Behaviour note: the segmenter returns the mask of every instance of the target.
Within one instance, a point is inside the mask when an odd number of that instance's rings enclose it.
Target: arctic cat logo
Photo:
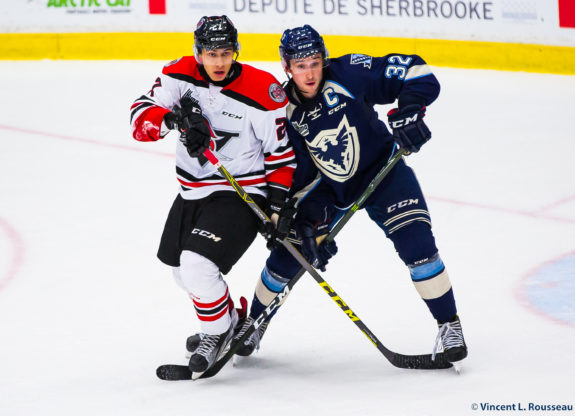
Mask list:
[[[398,209],[411,205],[415,205],[419,203],[419,199],[407,199],[409,200],[404,200],[398,203],[393,204],[391,205],[387,208],[387,212],[390,213]]]
[[[218,237],[213,234],[213,233],[203,230],[196,228],[194,228],[191,233],[192,234],[197,234],[200,236],[205,237],[214,241],[214,242],[218,242],[221,241],[221,237]]]
[[[359,163],[360,153],[360,147],[356,128],[349,125],[345,113],[340,123],[336,129],[322,130],[311,142],[305,141],[315,164],[323,173],[331,179],[338,182],[344,182],[355,174]]]

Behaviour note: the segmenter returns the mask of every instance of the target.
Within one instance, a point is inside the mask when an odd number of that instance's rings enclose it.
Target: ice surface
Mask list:
[[[266,334],[260,352],[237,367],[227,366],[216,378],[191,382],[163,382],[154,377],[157,364],[184,363],[185,338],[198,329],[191,303],[172,280],[170,271],[154,257],[165,216],[178,189],[173,164],[174,136],[158,143],[138,143],[131,138],[128,109],[134,99],[149,89],[164,62],[94,62],[34,61],[0,63],[0,415],[317,415],[477,415],[471,404],[575,404],[573,381],[575,373],[575,295],[558,297],[555,310],[570,315],[570,323],[561,322],[537,305],[529,278],[545,269],[561,273],[563,284],[575,278],[572,256],[575,249],[575,129],[575,77],[537,74],[434,68],[443,88],[439,100],[428,109],[427,121],[434,139],[407,161],[415,169],[428,200],[438,245],[451,277],[470,353],[461,373],[400,370],[391,366],[310,277],[302,278]],[[323,277],[388,348],[405,353],[431,353],[436,333],[435,324],[411,283],[409,275],[381,231],[361,211],[338,237],[340,251]],[[244,295],[249,298],[267,254],[260,236],[227,278],[234,298]],[[283,78],[279,63],[253,63]]]

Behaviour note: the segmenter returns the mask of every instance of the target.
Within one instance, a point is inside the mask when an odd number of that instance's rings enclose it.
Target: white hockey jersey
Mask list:
[[[210,149],[247,192],[267,196],[267,190],[273,188],[285,195],[289,189],[296,164],[295,156],[286,134],[286,107],[288,102],[281,86],[271,74],[245,64],[234,63],[232,67],[231,80],[222,87],[206,81],[194,57],[183,57],[166,65],[150,91],[136,100],[131,108],[131,121],[133,136],[137,141],[155,141],[164,137],[168,132],[162,124],[164,115],[177,105],[184,95],[189,95],[198,101],[213,133]],[[202,198],[216,191],[233,189],[203,155],[198,158],[190,158],[184,145],[178,140],[176,152],[176,174],[181,187],[180,192],[183,198],[189,200]]]

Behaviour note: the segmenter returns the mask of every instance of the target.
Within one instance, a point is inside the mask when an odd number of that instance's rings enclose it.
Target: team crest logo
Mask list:
[[[285,91],[283,89],[279,84],[275,83],[274,83],[270,85],[269,90],[269,95],[272,100],[278,103],[281,103],[285,101],[286,97]]]
[[[363,66],[368,68],[371,69],[372,60],[372,56],[361,54],[352,54],[350,58],[350,62],[352,65],[356,65],[363,64]]]
[[[331,179],[338,182],[344,182],[356,173],[359,162],[359,155],[360,151],[358,137],[356,127],[350,126],[345,114],[336,129],[324,130],[319,133],[311,142],[307,142],[308,148],[316,166],[327,176]]]

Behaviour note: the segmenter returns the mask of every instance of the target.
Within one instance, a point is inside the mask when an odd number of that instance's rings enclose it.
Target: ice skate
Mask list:
[[[231,314],[232,324],[234,328],[234,334],[242,328],[242,325],[246,318],[247,312],[247,301],[243,295],[240,299],[240,308],[231,308]],[[186,341],[186,359],[190,359],[197,349],[199,345],[205,334],[201,333],[197,333],[188,337]]]
[[[216,335],[203,334],[195,352],[191,355],[189,363],[189,370],[193,373],[192,378],[195,379],[206,371],[225,353],[231,342],[233,337],[233,325],[228,330],[222,334]]]
[[[461,323],[457,314],[452,321],[441,324],[439,324],[439,330],[432,356],[433,360],[437,352],[443,352],[447,360],[453,364],[457,372],[459,373],[461,369],[458,362],[467,357],[468,352],[463,335]]]
[[[235,354],[239,356],[245,357],[250,355],[255,351],[253,350],[259,349],[259,344],[269,324],[269,321],[266,321],[258,327],[258,329],[251,334],[238,349]],[[247,317],[244,322],[241,328],[234,337],[234,341],[238,341],[246,332],[251,325],[253,324],[254,320],[252,317]]]

